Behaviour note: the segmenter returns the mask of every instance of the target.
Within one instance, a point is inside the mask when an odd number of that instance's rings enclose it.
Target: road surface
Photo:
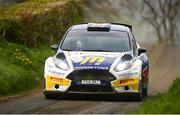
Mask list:
[[[137,102],[129,101],[123,98],[118,98],[114,96],[98,96],[84,95],[86,96],[78,95],[74,96],[57,100],[47,100],[43,97],[42,93],[39,89],[38,91],[36,91],[31,94],[21,97],[2,102],[0,102],[0,113],[45,113],[43,114],[50,113],[70,113],[68,114],[77,113],[83,114],[86,113],[104,113],[108,114],[113,113],[127,113],[134,110],[139,105],[143,103],[144,102]],[[175,46],[160,45],[148,48],[148,52],[150,63],[150,78],[149,91],[149,95],[147,99],[157,94],[158,93],[162,93],[168,90],[173,80],[180,74],[179,70],[180,66],[180,54],[178,54],[178,51],[180,51],[180,46]]]

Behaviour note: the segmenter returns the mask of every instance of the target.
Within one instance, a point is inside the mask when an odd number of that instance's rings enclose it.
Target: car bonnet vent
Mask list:
[[[111,25],[110,23],[88,23],[88,25],[87,30],[90,31],[110,31]]]
[[[130,54],[126,54],[120,59],[123,61],[128,61],[132,60],[132,56]]]
[[[63,60],[67,59],[66,58],[64,54],[65,53],[58,53],[56,56],[56,58]]]

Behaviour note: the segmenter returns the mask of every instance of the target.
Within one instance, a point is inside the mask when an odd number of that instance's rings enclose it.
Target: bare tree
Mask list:
[[[177,18],[180,12],[179,13],[180,7],[180,0],[143,0],[143,6],[141,12],[142,15],[145,20],[146,20],[152,25],[156,32],[158,39],[158,41],[159,43],[171,41],[169,42],[173,43],[175,42],[176,35],[175,37],[177,31],[176,26],[178,19],[179,18]]]

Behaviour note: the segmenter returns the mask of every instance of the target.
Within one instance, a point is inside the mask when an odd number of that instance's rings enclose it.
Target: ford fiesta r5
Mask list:
[[[66,93],[102,94],[115,94],[120,95],[129,94],[136,97],[137,100],[142,100],[144,96],[147,96],[148,90],[148,83],[149,79],[148,75],[149,71],[147,54],[145,54],[146,50],[140,47],[136,41],[132,33],[132,28],[130,25],[113,23],[86,23],[84,24],[80,24],[70,27],[64,36],[60,44],[61,45],[52,45],[51,47],[56,51],[56,55],[47,59],[45,63],[44,80],[44,94],[47,99],[55,98],[62,95]]]

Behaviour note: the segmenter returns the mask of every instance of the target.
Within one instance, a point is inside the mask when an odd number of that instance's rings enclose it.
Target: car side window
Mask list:
[[[133,45],[133,52],[136,57],[137,52],[137,48],[136,43],[133,39],[132,41]]]
[[[134,56],[138,55],[137,54],[137,46],[136,41],[134,37],[130,31],[129,33],[130,37],[132,40],[133,52]]]

